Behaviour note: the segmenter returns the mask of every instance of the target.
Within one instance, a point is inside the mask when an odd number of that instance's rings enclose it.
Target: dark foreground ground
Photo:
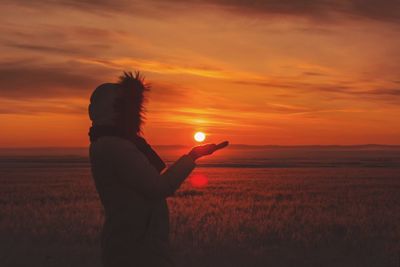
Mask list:
[[[400,169],[396,168],[223,168],[199,168],[175,196],[169,200],[172,226],[171,240],[178,266],[375,266],[399,266],[400,236]],[[54,164],[50,167],[45,164],[32,164],[16,163],[0,165],[0,266],[81,267],[100,266],[98,236],[101,226],[102,212],[87,164]],[[193,185],[201,185],[208,180],[207,186],[197,187]]]

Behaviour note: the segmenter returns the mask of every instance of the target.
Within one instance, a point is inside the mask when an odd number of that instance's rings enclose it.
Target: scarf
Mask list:
[[[116,136],[128,140],[134,144],[144,155],[148,160],[153,167],[160,173],[166,166],[164,162],[159,156],[146,141],[144,138],[136,134],[128,137],[121,134],[117,127],[111,126],[105,126],[93,125],[90,129],[88,134],[90,138],[91,143],[95,142],[97,139],[103,136]]]

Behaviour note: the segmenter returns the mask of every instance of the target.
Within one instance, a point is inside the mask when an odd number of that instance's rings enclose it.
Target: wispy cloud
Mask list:
[[[97,77],[103,73],[101,70],[89,69],[72,62],[68,64],[49,64],[37,62],[33,63],[23,62],[11,64],[7,64],[7,62],[0,63],[0,97],[29,99],[35,98],[68,97],[87,96],[87,93],[101,82],[101,77]]]
[[[19,99],[0,98],[0,115],[17,115],[32,116],[36,116],[44,114],[63,114],[80,116],[87,112],[87,104],[81,102],[77,100],[69,100],[65,99],[64,101],[57,98],[53,99],[41,99],[39,103],[35,101]]]
[[[391,96],[395,96],[393,97],[400,96],[400,88],[381,88],[383,89],[378,89],[370,90],[362,92],[359,92],[356,94],[372,95]]]
[[[35,53],[41,56],[67,56],[71,57],[78,56],[94,56],[101,53],[104,53],[111,48],[113,43],[117,42],[118,38],[124,33],[118,31],[114,31],[93,27],[80,26],[52,25],[21,26],[15,25],[2,25],[0,29],[2,35],[0,38],[0,45],[7,49],[19,50],[20,52]]]
[[[260,80],[232,81],[235,83],[245,85],[251,87],[256,86],[271,89],[275,88],[288,89],[287,93],[295,95],[304,94],[313,94],[328,95],[333,99],[337,98],[339,99],[346,96],[353,99],[357,97],[359,101],[385,101],[392,104],[400,105],[400,101],[393,101],[393,98],[397,98],[400,97],[400,88],[385,87],[377,88],[377,85],[373,84],[367,86],[372,89],[365,89],[365,84],[358,81],[348,82],[342,85],[340,81],[328,83],[326,82],[305,82],[300,79],[286,78],[279,78],[281,79],[264,80]]]
[[[198,66],[187,64],[185,65],[181,63],[177,64],[170,63],[153,60],[138,59],[128,58],[118,58],[116,59],[105,60],[99,59],[79,59],[80,62],[88,64],[100,65],[115,69],[139,69],[150,72],[166,74],[184,74],[191,75],[208,78],[212,78],[225,79],[229,80],[236,77],[244,79],[252,79],[260,77],[260,76],[254,74],[243,72],[231,71],[209,66]]]
[[[25,50],[29,50],[39,52],[43,52],[47,54],[51,53],[66,54],[82,54],[81,49],[80,47],[74,47],[76,48],[71,47],[69,48],[65,47],[53,46],[44,45],[32,44],[17,43],[13,43],[9,42],[11,43],[5,43],[4,45],[7,47],[16,48]]]
[[[367,0],[362,1],[358,0],[341,1],[339,0],[300,0],[296,1],[286,0],[256,0],[252,1],[230,0],[208,0],[207,3],[223,7],[238,12],[246,12],[260,14],[264,14],[291,15],[305,17],[313,19],[324,20],[331,18],[338,14],[353,16],[364,18],[386,21],[390,21],[398,23],[400,22],[400,2],[397,0],[381,0],[383,1]],[[188,2],[184,1],[178,0],[178,2]]]
[[[400,2],[397,0],[350,0],[346,1],[336,0],[256,0],[251,1],[233,0],[207,0],[203,1],[191,0],[155,0],[145,1],[111,0],[87,0],[83,1],[75,0],[54,1],[50,0],[39,0],[35,1],[25,0],[4,0],[10,4],[42,8],[57,7],[67,7],[87,12],[89,8],[92,12],[107,13],[113,13],[148,14],[155,13],[159,15],[171,16],[171,11],[179,12],[179,8],[187,10],[188,5],[206,8],[218,8],[243,15],[264,15],[271,16],[275,15],[280,16],[284,15],[301,17],[313,20],[327,21],[332,20],[337,21],[338,15],[350,18],[363,18],[391,22],[396,23],[400,23]]]

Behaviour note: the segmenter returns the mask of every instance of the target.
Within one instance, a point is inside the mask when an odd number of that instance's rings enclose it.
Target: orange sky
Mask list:
[[[87,130],[90,124],[87,114],[88,99],[95,87],[104,82],[114,82],[122,70],[142,70],[153,88],[149,95],[147,121],[143,131],[151,144],[193,144],[192,135],[197,129],[208,133],[208,141],[229,140],[233,143],[294,145],[299,144],[400,144],[400,4],[394,0],[374,1],[276,1],[240,1],[208,0],[200,4],[196,1],[133,1],[113,0],[92,1],[6,0],[1,3],[0,43],[2,54],[0,61],[0,147],[65,146],[88,146]]]

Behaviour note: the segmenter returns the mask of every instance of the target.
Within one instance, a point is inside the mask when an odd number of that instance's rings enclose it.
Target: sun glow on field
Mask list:
[[[194,135],[194,137],[195,141],[199,142],[203,142],[205,140],[206,136],[203,132],[196,132]]]
[[[193,187],[201,188],[207,186],[208,184],[208,179],[206,175],[198,173],[195,173],[197,174],[193,174],[190,178],[189,181]]]

